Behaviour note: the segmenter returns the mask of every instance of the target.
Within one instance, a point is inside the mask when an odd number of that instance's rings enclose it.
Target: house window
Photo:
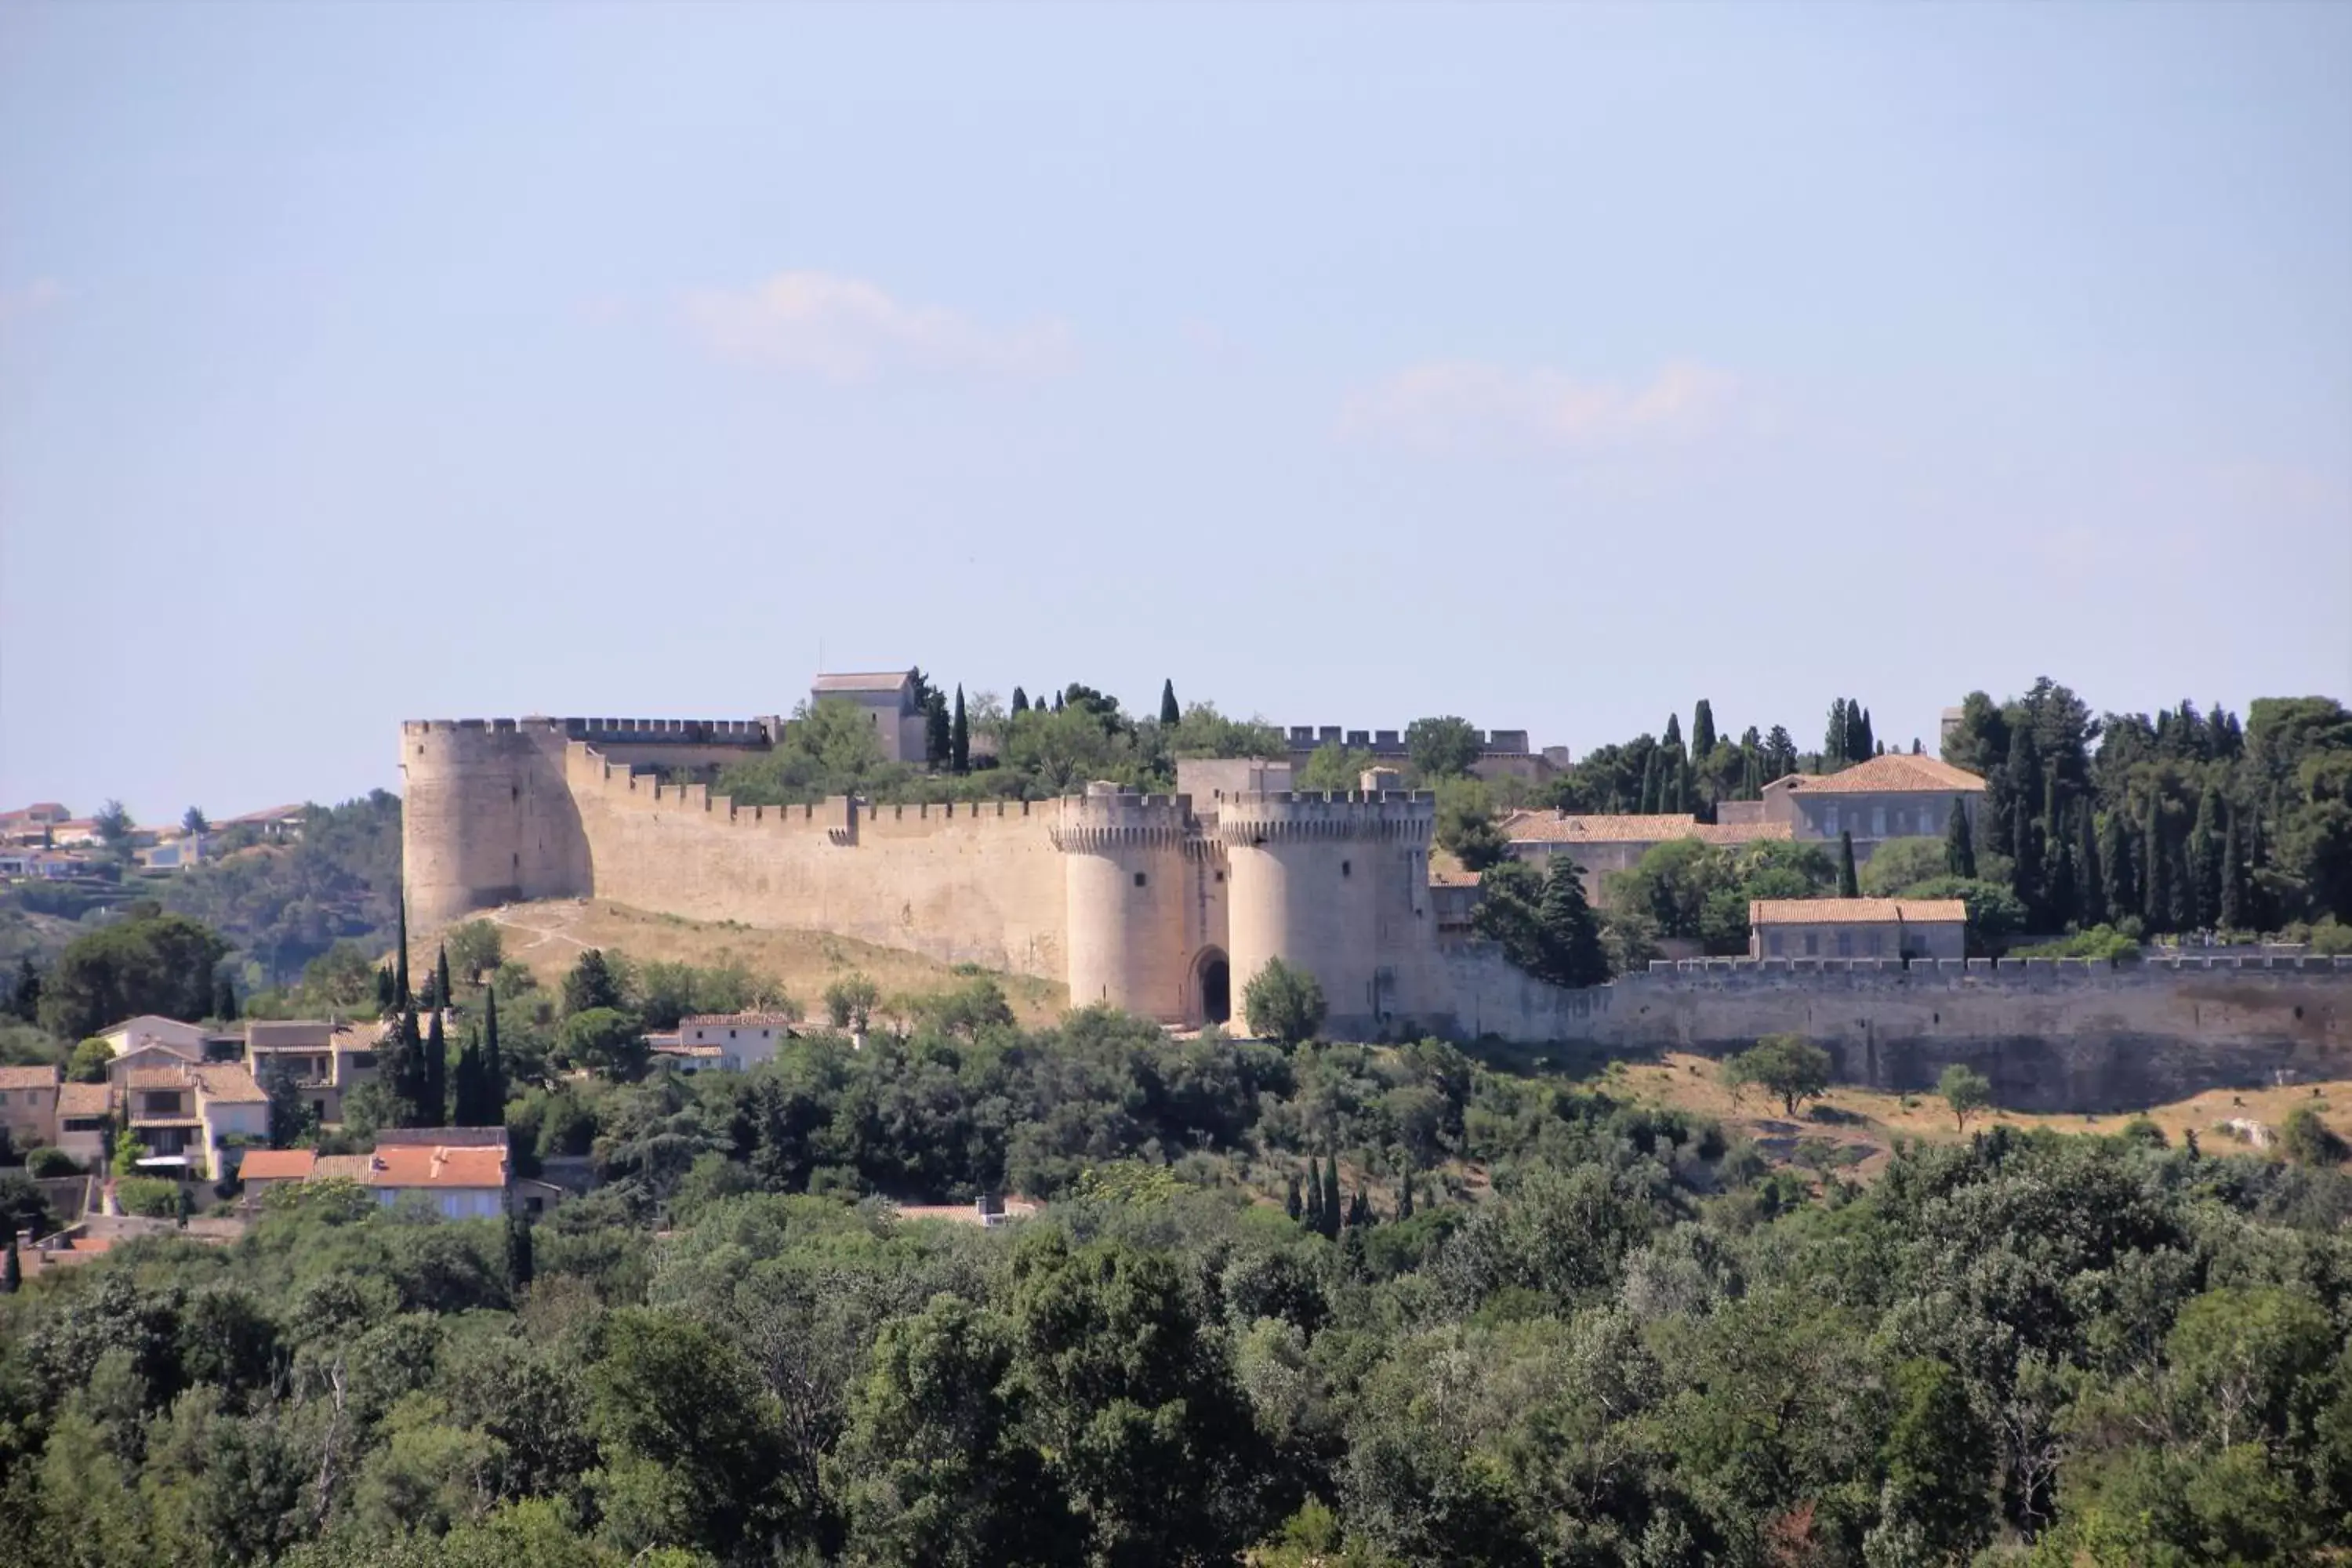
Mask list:
[[[5,1107],[8,1103],[8,1095],[7,1091],[0,1091],[0,1107]]]
[[[1818,955],[1818,933],[1808,931],[1804,938],[1804,949],[1806,957]]]
[[[1882,934],[1874,931],[1868,935],[1866,946],[1867,954],[1874,958],[1882,956]]]
[[[1784,942],[1782,933],[1775,931],[1769,934],[1767,942],[1769,954],[1776,957],[1783,954]]]
[[[1886,813],[1885,807],[1877,807],[1873,810],[1873,837],[1885,838],[1886,832]]]
[[[1840,811],[1836,805],[1832,805],[1825,808],[1822,820],[1824,835],[1833,837],[1840,831]]]
[[[1837,955],[1842,958],[1851,957],[1853,942],[1851,932],[1842,931],[1836,934]]]

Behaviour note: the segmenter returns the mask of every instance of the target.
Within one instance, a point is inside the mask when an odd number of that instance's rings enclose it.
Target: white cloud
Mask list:
[[[987,329],[945,309],[904,303],[867,280],[814,271],[790,271],[743,290],[698,290],[685,301],[689,322],[707,346],[723,356],[781,365],[841,382],[867,381],[893,370],[919,367],[1020,375],[1051,374],[1067,368],[1073,356],[1070,333],[1058,321],[1004,330]]]
[[[1437,362],[1408,368],[1351,395],[1342,414],[1341,431],[1351,437],[1393,441],[1428,450],[1447,450],[1498,441],[1525,446],[1590,448],[1692,435],[1715,425],[1738,392],[1738,383],[1727,372],[1681,361],[1664,365],[1645,384],[1624,385],[1580,381],[1549,368],[1515,369],[1475,362]]]
[[[0,326],[49,309],[63,301],[68,292],[55,279],[42,278],[16,288],[0,288]]]

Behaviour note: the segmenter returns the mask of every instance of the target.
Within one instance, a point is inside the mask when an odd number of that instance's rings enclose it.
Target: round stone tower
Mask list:
[[[1191,812],[1188,797],[1120,793],[1114,784],[1096,784],[1082,796],[1064,797],[1051,837],[1065,861],[1070,998],[1074,1007],[1103,1003],[1160,1022],[1187,1023],[1191,1010],[1187,910]]]
[[[1312,973],[1324,991],[1331,1031],[1368,1037],[1377,1033],[1391,1010],[1393,962],[1417,913],[1413,903],[1433,825],[1433,797],[1396,793],[1293,794],[1288,792],[1230,795],[1219,803],[1216,834],[1226,848],[1229,879],[1229,946],[1234,998],[1271,957]]]
[[[409,721],[402,725],[404,888],[411,927],[425,931],[461,918],[471,910],[520,899],[584,892],[585,847],[562,772],[562,733],[543,721]]]

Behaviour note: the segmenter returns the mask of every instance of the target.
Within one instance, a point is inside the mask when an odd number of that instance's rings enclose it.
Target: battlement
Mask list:
[[[1941,959],[1937,960],[1721,957],[1654,961],[1645,971],[1622,975],[1613,984],[1627,985],[1774,986],[1891,982],[1912,985],[2034,987],[2087,984],[2118,986],[2149,983],[2169,984],[2201,975],[2252,978],[2262,976],[2340,977],[2352,982],[2352,956],[2220,953],[2179,955],[2122,963],[2083,958]]]
[[[1289,726],[1285,732],[1286,744],[1293,753],[1310,752],[1327,744],[1369,752],[1379,758],[1403,758],[1408,752],[1401,731],[1394,730],[1354,730],[1338,726]],[[1484,755],[1515,756],[1530,754],[1529,732],[1526,730],[1474,731]]]
[[[730,720],[531,716],[520,719],[411,720],[402,723],[404,736],[421,736],[436,732],[459,734],[541,734],[570,741],[633,745],[734,745],[763,749],[773,744],[782,731],[780,719]]]
[[[1058,819],[1049,831],[1055,848],[1071,853],[1096,853],[1115,847],[1156,847],[1182,848],[1194,836],[1195,826],[1189,795],[1150,795],[1091,787],[1084,795],[1066,796],[1056,802]]]
[[[1386,838],[1424,842],[1433,830],[1434,795],[1428,792],[1353,792],[1321,794],[1310,792],[1275,792],[1230,795],[1220,802],[1214,833],[1225,844],[1254,844],[1274,839],[1337,838]]]

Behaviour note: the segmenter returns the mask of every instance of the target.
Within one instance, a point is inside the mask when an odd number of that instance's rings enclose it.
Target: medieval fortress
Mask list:
[[[406,721],[401,728],[405,895],[412,921],[426,931],[509,901],[591,897],[696,920],[815,930],[1066,984],[1074,1005],[1106,1004],[1176,1026],[1221,1022],[1238,1010],[1240,988],[1272,957],[1307,970],[1323,986],[1335,1037],[1494,1035],[1629,1048],[1736,1047],[1779,1027],[1806,1029],[1862,1080],[1922,1089],[1948,1060],[1974,1062],[2018,1105],[2058,1100],[2085,1106],[2233,1074],[2342,1072],[2352,1060],[2352,970],[2321,959],[2075,973],[2076,965],[1820,959],[1665,965],[1588,992],[1561,992],[1528,978],[1464,931],[1466,888],[1431,881],[1433,797],[1397,788],[1392,732],[1345,734],[1376,759],[1360,790],[1328,795],[1293,791],[1288,761],[1181,761],[1176,794],[1142,795],[1099,784],[1055,801],[888,806],[841,796],[815,805],[740,806],[690,778],[773,747],[782,720],[522,719]],[[1740,822],[1738,836],[1817,837],[1824,821],[1864,827],[1856,841],[1939,828],[1965,773],[1906,757],[1841,790],[1807,778]],[[1650,840],[1675,831],[1657,818],[1560,818],[1540,812],[1519,848],[1609,863],[1611,822]],[[820,679],[816,694],[865,706],[894,758],[919,742],[896,676]],[[1528,751],[1523,731],[1494,731],[1485,766],[1541,775],[1566,757]],[[1292,731],[1294,757],[1311,752],[1325,731]]]

